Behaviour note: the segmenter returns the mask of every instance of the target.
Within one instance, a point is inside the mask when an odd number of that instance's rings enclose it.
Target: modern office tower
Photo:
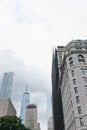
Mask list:
[[[26,88],[26,92],[24,92],[22,100],[21,110],[20,117],[22,119],[22,123],[25,124],[25,120],[26,108],[29,104],[30,102],[30,95],[27,91],[27,90]]]
[[[59,87],[61,91],[62,104],[63,108],[64,122],[65,126],[65,130],[87,130],[87,40],[72,40],[70,43],[65,46],[63,52],[59,52],[61,47],[59,46],[56,48],[57,52],[58,62],[60,62],[61,60],[60,69]]]
[[[2,98],[3,100],[3,98],[7,99],[8,98],[12,98],[12,93],[13,81],[13,77],[14,73],[12,72],[8,72],[6,73],[5,71],[3,78],[2,85],[1,85],[0,98]]]
[[[25,125],[26,128],[30,128],[32,130],[40,130],[40,123],[37,122],[37,106],[35,104],[31,104],[26,107],[26,112]]]
[[[48,130],[53,130],[53,118],[51,116],[48,121]]]
[[[63,113],[62,105],[61,96],[61,91],[59,87],[60,72],[60,66],[61,68],[60,63],[62,63],[58,61],[57,53],[57,49],[55,49],[53,50],[52,65],[52,106],[53,120],[53,129],[56,130],[64,130],[64,126]],[[60,49],[60,53],[63,52],[63,48],[65,47],[61,48]],[[60,57],[61,59],[61,54]]]
[[[11,98],[7,99],[0,99],[0,117],[8,115],[11,116],[16,116],[16,111],[10,99]]]

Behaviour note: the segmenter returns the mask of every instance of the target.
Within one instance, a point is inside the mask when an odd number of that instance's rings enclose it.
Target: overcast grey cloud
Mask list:
[[[48,109],[50,110],[48,116],[51,112],[50,102],[51,94],[51,64],[52,50],[53,46],[61,45],[65,45],[70,41],[73,39],[87,39],[87,24],[86,26],[87,20],[87,0],[31,0],[0,0],[0,51],[4,49],[11,50],[13,50],[13,52],[10,51],[9,54],[5,52],[0,53],[0,64],[1,62],[0,69],[0,78],[2,78],[4,70],[5,71],[9,71],[13,70],[16,72],[15,77],[15,81],[14,85],[17,86],[17,90],[19,91],[21,87],[22,86],[23,86],[20,92],[19,96],[18,93],[14,93],[19,99],[20,100],[23,92],[25,89],[25,85],[26,81],[28,82],[31,95],[31,100],[37,102],[33,99],[38,99],[37,103],[39,107],[39,118],[42,123],[42,130],[46,128],[46,114],[44,114],[45,116],[42,116],[41,109],[43,109],[39,106],[44,106],[44,110],[45,112],[47,108],[46,104],[48,104]],[[14,102],[16,105],[18,109],[20,105],[20,101],[16,102],[16,97]],[[38,93],[44,97],[46,98],[39,99]],[[42,101],[46,103],[42,104]],[[13,53],[14,51],[15,55]],[[26,80],[24,78],[25,76]],[[47,96],[48,98],[45,97]],[[46,100],[49,99],[48,101]]]

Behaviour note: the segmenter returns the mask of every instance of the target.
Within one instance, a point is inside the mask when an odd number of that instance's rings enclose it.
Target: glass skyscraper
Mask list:
[[[2,99],[6,98],[5,99],[13,97],[12,96],[12,91],[13,81],[13,77],[14,73],[12,72],[5,72],[3,78],[2,84],[1,85],[0,98],[4,98]]]
[[[25,120],[26,108],[29,104],[30,102],[30,95],[27,91],[27,90],[26,88],[26,92],[24,92],[22,100],[21,110],[20,117],[22,119],[22,123],[25,124]]]

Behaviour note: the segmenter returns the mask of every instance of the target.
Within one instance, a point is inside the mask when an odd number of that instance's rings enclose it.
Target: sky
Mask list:
[[[87,39],[87,0],[14,0],[0,0],[0,81],[2,81],[3,73],[6,71],[15,71],[15,78],[14,89],[17,89],[17,92],[13,94],[14,101],[13,101],[17,109],[19,115],[20,108],[22,97],[22,95],[25,90],[26,82],[27,82],[31,96],[31,103],[33,102],[37,104],[38,106],[38,118],[41,124],[41,130],[46,130],[47,128],[47,117],[51,115],[51,71],[52,55],[52,51],[53,47],[55,47],[59,45],[65,45],[69,43],[72,39]],[[17,97],[19,98],[14,98]]]

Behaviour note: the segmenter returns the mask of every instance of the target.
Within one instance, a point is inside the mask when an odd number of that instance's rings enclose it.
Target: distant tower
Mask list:
[[[26,112],[25,125],[26,128],[30,128],[32,130],[40,130],[40,123],[37,122],[37,106],[34,104],[29,104],[26,108]]]
[[[26,107],[29,105],[30,101],[30,95],[27,91],[27,85],[26,88],[26,92],[24,92],[22,100],[21,109],[20,117],[21,117],[23,125],[25,122]]]
[[[13,81],[13,77],[14,73],[12,72],[8,72],[6,73],[5,71],[3,78],[2,85],[1,85],[0,98],[4,98],[5,99],[13,97],[12,96],[12,91]]]
[[[48,130],[53,130],[53,118],[51,116],[48,121]]]

